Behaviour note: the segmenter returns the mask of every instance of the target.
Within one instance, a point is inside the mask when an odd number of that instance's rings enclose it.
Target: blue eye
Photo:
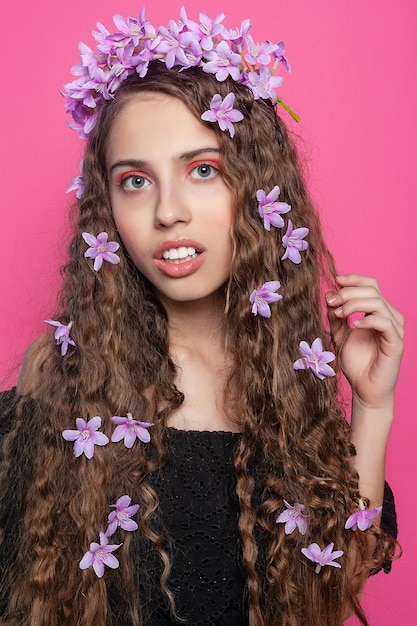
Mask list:
[[[150,184],[150,181],[143,176],[139,175],[129,175],[121,180],[121,185],[125,191],[135,191],[140,190],[144,188]]]
[[[190,177],[197,179],[210,179],[215,177],[219,173],[219,169],[208,163],[202,163],[192,169],[190,173]]]

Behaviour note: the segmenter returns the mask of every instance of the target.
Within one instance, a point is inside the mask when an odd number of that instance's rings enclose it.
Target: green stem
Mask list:
[[[282,99],[278,99],[277,101],[277,105],[278,104],[284,108],[288,113],[296,122],[300,122],[301,120],[301,118],[285,103]]]

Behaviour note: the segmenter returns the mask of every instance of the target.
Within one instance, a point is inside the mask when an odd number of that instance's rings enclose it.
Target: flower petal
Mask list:
[[[102,420],[100,416],[95,416],[88,421],[88,430],[91,432],[96,430],[101,426]],[[87,425],[87,424],[85,425],[86,427]]]
[[[94,556],[90,551],[89,551],[84,554],[79,564],[80,569],[86,569],[92,565],[93,564]]]
[[[102,560],[101,559],[95,558],[93,563],[92,565],[97,577],[101,578],[104,574],[104,564]]]
[[[145,428],[140,425],[136,425],[136,432],[137,436],[142,442],[147,443],[150,441],[151,437],[149,431]]]
[[[102,254],[98,254],[95,259],[93,267],[95,271],[99,271],[101,269],[103,262],[103,258]]]

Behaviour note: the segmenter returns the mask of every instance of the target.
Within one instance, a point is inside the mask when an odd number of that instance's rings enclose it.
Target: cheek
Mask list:
[[[224,221],[220,224],[219,222],[217,234],[215,235],[217,250],[218,258],[221,258],[229,264],[231,260],[233,252],[233,246],[232,239],[230,233],[230,222]]]
[[[232,228],[233,216],[232,202],[229,191],[225,189],[222,197],[217,200],[214,206],[218,206],[216,210],[213,210],[213,208],[209,211],[211,223],[220,231],[230,233]]]
[[[215,227],[219,243],[222,242],[222,245],[228,247],[232,248],[232,239],[231,235],[232,225],[232,214],[230,210],[227,210],[222,212],[215,216],[212,223]]]
[[[115,223],[121,239],[131,259],[138,268],[143,262],[146,252],[146,243],[147,239],[144,235],[143,228],[138,227],[133,224],[126,224],[125,222],[115,219]]]

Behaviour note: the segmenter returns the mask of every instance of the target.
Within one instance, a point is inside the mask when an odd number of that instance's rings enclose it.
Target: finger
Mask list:
[[[341,303],[339,306],[332,305],[333,308],[336,315],[340,315],[341,311],[349,315],[356,312],[371,313],[376,312],[391,317],[391,311],[386,301],[382,298],[374,293],[360,290],[356,290],[344,295],[344,298],[340,293]]]
[[[355,321],[354,322],[355,327],[366,330],[373,330],[379,332],[382,339],[386,347],[385,353],[389,353],[392,356],[400,357],[403,351],[403,336],[399,333],[396,325],[394,324],[392,319],[391,319],[374,314]]]
[[[341,305],[349,299],[358,298],[356,299],[363,298],[380,297],[382,301],[400,326],[404,326],[404,316],[396,309],[384,298],[379,290],[378,284],[374,279],[366,277],[359,277],[363,279],[365,284],[362,286],[354,286],[344,287],[338,292],[328,292],[326,295],[326,300],[329,306],[336,307]],[[351,275],[349,276],[357,277],[357,275]]]
[[[337,306],[338,304],[342,304],[350,299],[355,298],[357,299],[362,298],[379,298],[383,299],[381,293],[372,286],[361,287],[357,286],[353,286],[351,287],[345,287],[336,292],[329,292],[326,295],[326,299],[328,303],[332,306]]]
[[[328,308],[327,314],[328,314],[329,325],[330,335],[333,343],[338,350],[346,339],[347,332],[349,331],[349,327],[346,319],[341,316],[337,317],[335,314],[333,309]]]
[[[383,298],[374,298],[354,298],[347,300],[341,305],[333,310],[334,315],[339,318],[346,318],[355,313],[364,313],[366,317],[375,316],[383,318],[388,320],[392,323],[400,337],[402,337],[404,333],[404,324],[396,317],[401,315],[395,311],[396,315],[393,312],[391,308]]]
[[[380,288],[377,280],[373,277],[366,276],[354,273],[344,275],[339,275],[335,277],[338,284],[345,286],[351,286],[372,287],[380,293]]]

